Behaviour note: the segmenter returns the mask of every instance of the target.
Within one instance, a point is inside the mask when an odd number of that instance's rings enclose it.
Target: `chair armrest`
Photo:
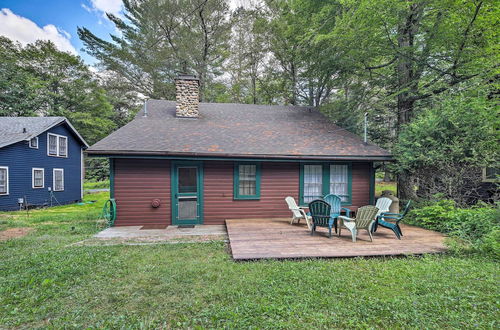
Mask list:
[[[349,217],[350,217],[351,210],[349,208],[341,207],[341,210],[344,210],[346,212],[346,216]]]
[[[344,221],[356,221],[354,220],[356,219],[345,216],[339,216],[338,218],[343,220]]]
[[[304,219],[307,219],[308,217],[310,218],[311,216],[310,215],[306,213],[304,209],[299,208],[299,212],[304,216]]]
[[[381,215],[386,216],[402,216],[402,214],[396,213],[384,212],[382,213],[381,214]]]

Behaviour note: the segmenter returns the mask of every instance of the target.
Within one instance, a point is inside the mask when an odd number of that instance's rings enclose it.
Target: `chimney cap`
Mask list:
[[[192,80],[199,81],[199,77],[198,79],[195,75],[184,74],[180,74],[174,79],[177,80]]]

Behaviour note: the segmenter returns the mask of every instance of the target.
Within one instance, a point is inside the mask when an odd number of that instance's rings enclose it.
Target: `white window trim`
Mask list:
[[[64,158],[68,158],[69,153],[68,142],[68,138],[67,136],[51,133],[47,133],[47,155],[51,157],[57,157]],[[66,155],[62,156],[60,155],[59,140],[60,137],[65,138],[66,142]],[[50,151],[50,136],[55,136],[56,138],[56,153],[55,155],[51,155],[49,151]]]
[[[44,168],[32,168],[32,189],[41,189],[45,187],[45,175]],[[42,186],[35,186],[35,171],[42,171]]]
[[[39,149],[39,139],[38,137],[34,137],[30,139],[28,143],[29,147],[30,148],[35,149]],[[33,147],[31,144],[31,142],[34,138],[36,141],[36,147]]]
[[[6,184],[6,188],[7,188],[5,193],[1,193],[0,191],[0,196],[4,196],[9,195],[9,167],[7,166],[0,166],[0,169],[5,169],[7,174],[6,179],[7,177]]]
[[[482,169],[482,182],[494,183],[500,181],[496,178],[487,178],[487,172],[486,174],[487,169],[488,168],[484,167]]]
[[[64,169],[62,168],[54,168],[53,171],[53,181],[52,190],[55,192],[64,191],[65,189],[64,171]],[[62,173],[62,190],[56,190],[56,186],[55,173],[57,171],[61,171]]]

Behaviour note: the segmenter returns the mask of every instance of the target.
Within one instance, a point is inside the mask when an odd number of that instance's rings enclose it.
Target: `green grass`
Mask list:
[[[375,187],[375,196],[380,196],[384,190],[390,190],[394,192],[396,195],[397,190],[397,186],[396,182],[376,182]]]
[[[224,327],[229,328],[388,328],[462,328],[466,327],[498,328],[499,265],[492,260],[476,255],[460,256],[448,255],[402,258],[389,258],[280,261],[232,262],[225,243],[172,244],[141,246],[76,246],[71,244],[89,237],[100,229],[95,220],[107,194],[86,195],[86,199],[97,199],[98,203],[81,206],[74,205],[32,212],[29,220],[19,213],[0,213],[1,227],[29,226],[36,229],[27,236],[0,243],[0,328],[21,327],[83,328],[88,327],[123,328],[206,328]]]
[[[84,184],[84,190],[93,189],[98,189],[109,188],[109,180],[104,180],[106,181],[85,181]]]

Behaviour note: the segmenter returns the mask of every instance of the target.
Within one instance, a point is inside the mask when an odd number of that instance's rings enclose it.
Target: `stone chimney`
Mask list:
[[[175,79],[176,91],[176,116],[186,118],[197,118],[199,115],[199,79],[192,75],[180,75]]]

